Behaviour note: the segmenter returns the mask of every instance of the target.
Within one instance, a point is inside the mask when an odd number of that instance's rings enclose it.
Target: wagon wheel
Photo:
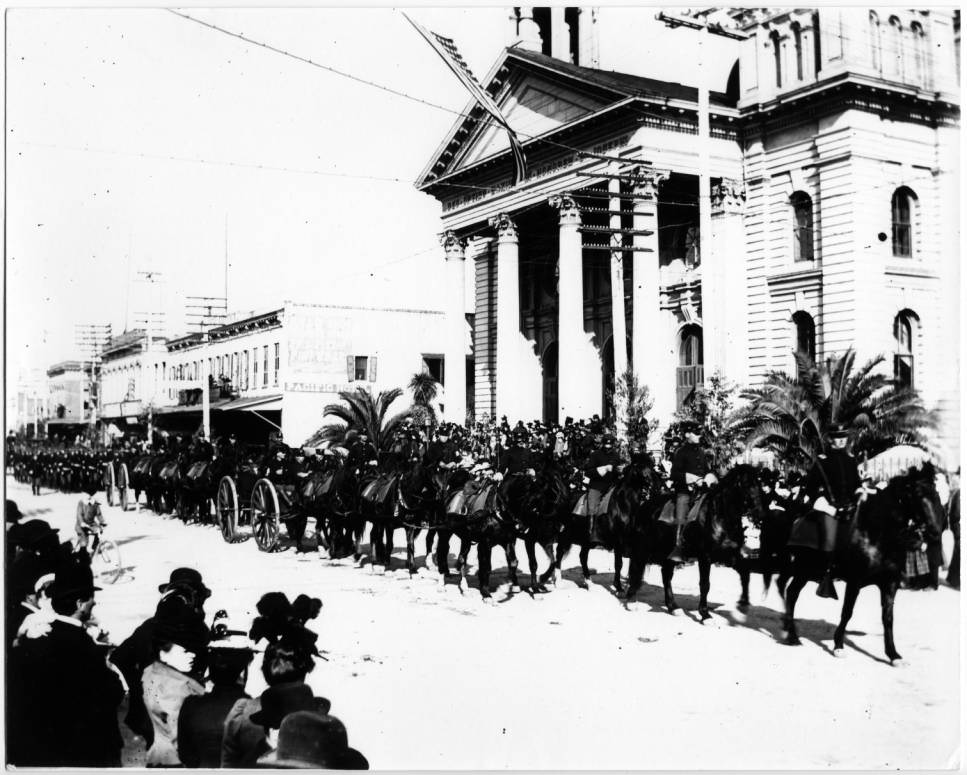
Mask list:
[[[126,464],[122,462],[119,466],[118,473],[118,483],[120,499],[120,504],[123,511],[127,511],[129,504],[129,489],[130,483]]]
[[[275,486],[267,479],[259,479],[253,489],[251,504],[253,532],[259,549],[265,552],[271,552],[276,548],[280,531],[279,512],[279,503]]]
[[[229,476],[223,476],[219,483],[216,499],[216,506],[219,526],[225,541],[231,543],[238,541],[239,500],[234,480]]]
[[[116,486],[114,466],[112,462],[106,462],[105,467],[103,481],[105,489],[106,502],[108,506],[115,506],[115,488]]]

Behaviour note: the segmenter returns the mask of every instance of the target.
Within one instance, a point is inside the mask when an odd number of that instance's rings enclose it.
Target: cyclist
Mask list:
[[[88,549],[88,536],[94,536],[90,548],[91,556],[96,551],[100,538],[100,534],[107,523],[103,517],[99,502],[92,497],[86,503],[82,500],[78,502],[77,513],[75,527],[77,550]]]

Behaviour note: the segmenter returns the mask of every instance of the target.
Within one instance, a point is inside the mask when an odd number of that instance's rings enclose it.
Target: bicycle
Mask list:
[[[119,547],[113,540],[101,538],[106,523],[99,521],[87,522],[86,520],[78,525],[90,543],[84,545],[90,545],[91,567],[93,574],[101,580],[111,584],[115,583],[123,573],[123,569]],[[82,500],[78,505],[78,510],[86,507]]]

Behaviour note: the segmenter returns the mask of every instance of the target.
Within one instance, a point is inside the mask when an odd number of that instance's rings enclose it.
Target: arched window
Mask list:
[[[801,27],[798,23],[794,23],[791,28],[793,33],[796,68],[796,76],[797,80],[802,81],[804,76],[803,64],[802,32]]]
[[[809,357],[811,361],[815,362],[816,358],[816,348],[815,325],[812,316],[805,312],[799,311],[794,314],[792,319],[795,326],[796,336],[796,351]]]
[[[902,77],[902,27],[898,17],[892,16],[889,20],[889,36],[886,56],[887,74],[898,78]]]
[[[870,51],[871,49],[872,65],[874,70],[879,72],[882,68],[880,24],[878,16],[873,10],[869,15]]]
[[[894,192],[891,203],[892,215],[892,245],[893,255],[897,257],[912,257],[914,253],[914,240],[916,236],[914,232],[914,217],[916,209],[916,196],[908,187],[900,187]]]
[[[915,366],[914,345],[914,337],[916,330],[916,318],[914,314],[908,311],[903,311],[895,317],[893,327],[894,344],[895,348],[894,359],[894,378],[899,386],[913,388],[914,384],[914,370]]]
[[[683,403],[693,391],[704,383],[703,348],[703,339],[701,326],[691,324],[682,328],[679,352],[679,365],[677,369],[677,382],[676,386],[677,400],[677,408],[681,407]]]
[[[793,212],[793,244],[795,261],[814,261],[813,240],[813,219],[812,200],[806,192],[798,191],[791,196],[790,201]]]
[[[925,37],[922,25],[917,22],[913,22],[910,28],[910,36],[912,40],[913,66],[913,75],[914,83],[919,86],[926,86],[926,54]]]
[[[776,75],[776,87],[782,87],[782,54],[780,38],[778,32],[774,30],[771,34],[771,38],[773,49],[773,53]]]

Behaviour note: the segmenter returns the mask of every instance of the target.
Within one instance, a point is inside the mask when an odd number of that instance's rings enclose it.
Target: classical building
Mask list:
[[[441,202],[451,348],[456,355],[464,318],[459,291],[466,270],[474,273],[474,414],[555,420],[609,413],[616,366],[628,362],[651,390],[659,420],[666,422],[692,388],[716,372],[739,384],[755,383],[773,369],[794,370],[797,348],[821,359],[855,347],[861,360],[884,353],[889,373],[921,390],[927,403],[941,410],[951,462],[958,460],[959,92],[954,13],[950,10],[840,8],[716,11],[706,18],[730,31],[727,36],[683,28],[664,31],[680,59],[705,57],[706,87],[655,80],[635,58],[636,13],[654,18],[655,9],[515,8],[516,42],[502,52],[483,82],[524,144],[527,176],[517,183],[507,135],[472,102],[448,133],[416,184]],[[458,403],[450,405],[450,419],[461,420]]]

